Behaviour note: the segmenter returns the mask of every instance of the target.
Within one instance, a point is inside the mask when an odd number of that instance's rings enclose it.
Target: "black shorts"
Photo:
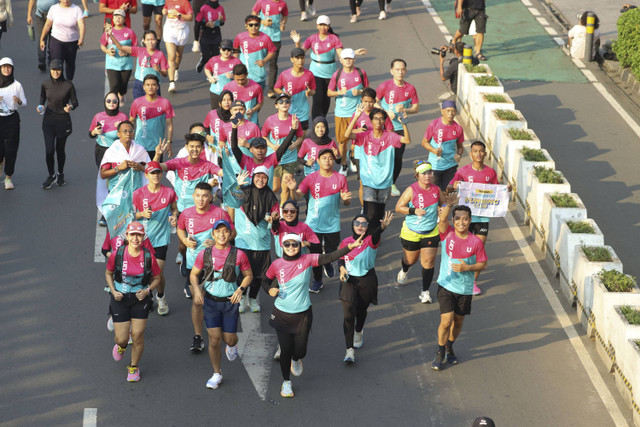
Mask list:
[[[142,13],[143,17],[149,17],[154,13],[157,15],[162,15],[162,12],[163,6],[158,6],[146,4],[142,3]]]
[[[463,295],[452,292],[439,285],[438,288],[437,296],[440,308],[440,313],[443,314],[454,312],[456,315],[463,316],[471,314],[471,307],[472,295]]]
[[[460,26],[459,30],[461,34],[466,35],[469,33],[469,28],[472,21],[475,21],[476,29],[476,33],[480,34],[484,34],[486,31],[486,24],[488,17],[486,14],[484,9],[475,9],[467,8],[463,10],[462,15],[460,19]]]
[[[156,259],[165,261],[167,253],[168,245],[164,245],[164,246],[154,248],[154,254]]]
[[[423,248],[438,248],[440,241],[440,235],[435,236],[421,239],[419,242],[415,242],[407,240],[401,238],[401,244],[403,248],[407,251],[418,251]]]
[[[488,235],[489,227],[489,222],[472,222],[469,227],[469,232],[470,232],[477,236],[486,236]]]
[[[133,319],[147,319],[151,306],[152,298],[149,296],[140,302],[134,293],[124,293],[122,300],[116,301],[111,294],[110,308],[110,312],[114,323],[127,322]]]
[[[263,278],[265,274],[271,263],[270,251],[258,251],[242,249],[248,259],[250,265],[254,280]],[[242,281],[244,276],[239,275],[238,280],[239,285]]]

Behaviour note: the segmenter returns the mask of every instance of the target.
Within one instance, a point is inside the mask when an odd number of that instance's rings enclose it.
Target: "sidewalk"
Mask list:
[[[617,39],[617,20],[620,15],[620,10],[626,1],[619,1],[605,2],[598,0],[544,0],[549,4],[564,17],[564,19],[571,29],[578,22],[577,17],[578,14],[588,10],[595,12],[598,16],[600,21],[600,30],[603,43],[607,40]]]

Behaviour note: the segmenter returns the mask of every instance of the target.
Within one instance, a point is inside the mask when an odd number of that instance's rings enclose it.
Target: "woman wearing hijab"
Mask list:
[[[20,117],[17,109],[26,106],[27,102],[22,85],[14,79],[14,69],[12,60],[7,57],[0,59],[0,177],[2,173],[3,168],[6,175],[4,183],[6,191],[15,189],[12,179],[19,146],[20,134]]]
[[[281,350],[280,365],[283,381],[281,388],[281,397],[294,397],[289,373],[299,377],[303,371],[302,359],[306,354],[308,339],[312,323],[312,311],[308,284],[311,277],[311,268],[332,262],[346,255],[352,250],[360,246],[363,242],[363,236],[344,247],[328,254],[301,254],[301,238],[296,234],[288,234],[283,237],[283,257],[276,260],[269,267],[262,281],[263,288],[268,291],[270,296],[276,298],[269,323],[276,331]]]
[[[329,129],[327,119],[323,116],[319,116],[314,119],[311,127],[308,131],[306,137],[303,142],[298,153],[298,162],[304,165],[304,175],[306,176],[320,169],[317,163],[318,153],[325,148],[330,148],[334,150],[334,155],[339,156],[338,148],[336,142],[329,137]],[[339,158],[335,161],[340,162]]]
[[[293,233],[301,236],[302,248],[309,247],[311,243],[319,244],[320,242],[318,238],[311,228],[305,223],[299,220],[299,205],[295,200],[289,199],[283,203],[281,211],[283,217],[273,221],[271,231],[274,236],[275,250],[277,256],[281,258],[283,254],[282,247],[282,240],[285,235]]]
[[[41,86],[40,103],[37,108],[38,113],[43,114],[42,127],[46,151],[46,162],[49,174],[43,185],[43,189],[50,189],[55,182],[58,186],[65,186],[64,169],[66,157],[65,150],[66,140],[72,132],[72,126],[70,112],[79,106],[74,85],[63,77],[62,73],[63,65],[61,60],[53,59],[50,64],[50,78],[44,81]],[[57,175],[55,169],[55,157],[57,157],[58,165]]]
[[[228,90],[223,90],[220,94],[218,108],[211,110],[207,115],[203,123],[205,128],[209,134],[213,136],[213,142],[208,137],[208,141],[210,148],[214,149],[218,147],[220,139],[225,140],[225,124],[229,123],[232,115],[231,108],[234,98],[233,93]]]
[[[119,97],[117,92],[113,91],[107,94],[104,99],[104,111],[96,114],[90,124],[89,135],[90,139],[96,139],[95,154],[96,165],[99,167],[105,152],[118,138],[117,133],[117,127],[119,123],[128,119],[127,115],[119,110]]]
[[[370,224],[368,218],[361,214],[356,216],[352,222],[352,236],[348,237],[341,242],[340,249],[349,246],[359,239],[362,243],[358,248],[343,256],[338,260],[340,271],[340,285],[339,298],[342,302],[344,318],[343,328],[347,350],[343,361],[351,364],[355,362],[354,348],[361,348],[363,344],[363,331],[369,304],[377,305],[378,281],[375,269],[375,262],[382,232],[390,223],[393,218],[393,213],[388,210],[377,225]]]

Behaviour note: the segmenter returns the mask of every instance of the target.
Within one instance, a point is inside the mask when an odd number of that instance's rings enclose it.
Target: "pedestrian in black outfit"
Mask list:
[[[200,73],[209,60],[211,58],[220,54],[220,45],[222,40],[220,27],[225,23],[224,9],[220,5],[218,1],[207,0],[196,15],[194,27],[194,40],[199,42],[199,46],[201,53],[201,58],[196,67],[196,71]]]
[[[66,140],[72,132],[72,126],[69,112],[79,107],[75,89],[72,83],[64,79],[62,61],[58,59],[52,59],[50,66],[50,78],[44,81],[41,87],[40,104],[37,108],[38,112],[44,115],[42,126],[46,151],[46,161],[49,174],[43,185],[43,189],[50,189],[55,182],[58,186],[65,186],[64,171],[64,166],[66,158],[65,151]],[[58,173],[55,172],[55,159],[53,155],[57,156],[58,166]]]
[[[20,134],[20,117],[17,111],[18,108],[26,106],[27,102],[22,85],[14,79],[14,69],[12,60],[7,57],[0,59],[0,175],[2,174],[3,164],[6,176],[4,183],[6,190],[14,190],[14,185],[12,181],[19,144]]]

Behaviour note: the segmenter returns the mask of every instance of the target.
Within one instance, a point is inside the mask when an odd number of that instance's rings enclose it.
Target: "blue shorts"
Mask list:
[[[222,328],[222,331],[226,333],[236,333],[238,324],[239,314],[239,304],[233,304],[229,301],[223,302],[214,301],[205,297],[203,308],[205,324],[207,329],[218,328]]]

